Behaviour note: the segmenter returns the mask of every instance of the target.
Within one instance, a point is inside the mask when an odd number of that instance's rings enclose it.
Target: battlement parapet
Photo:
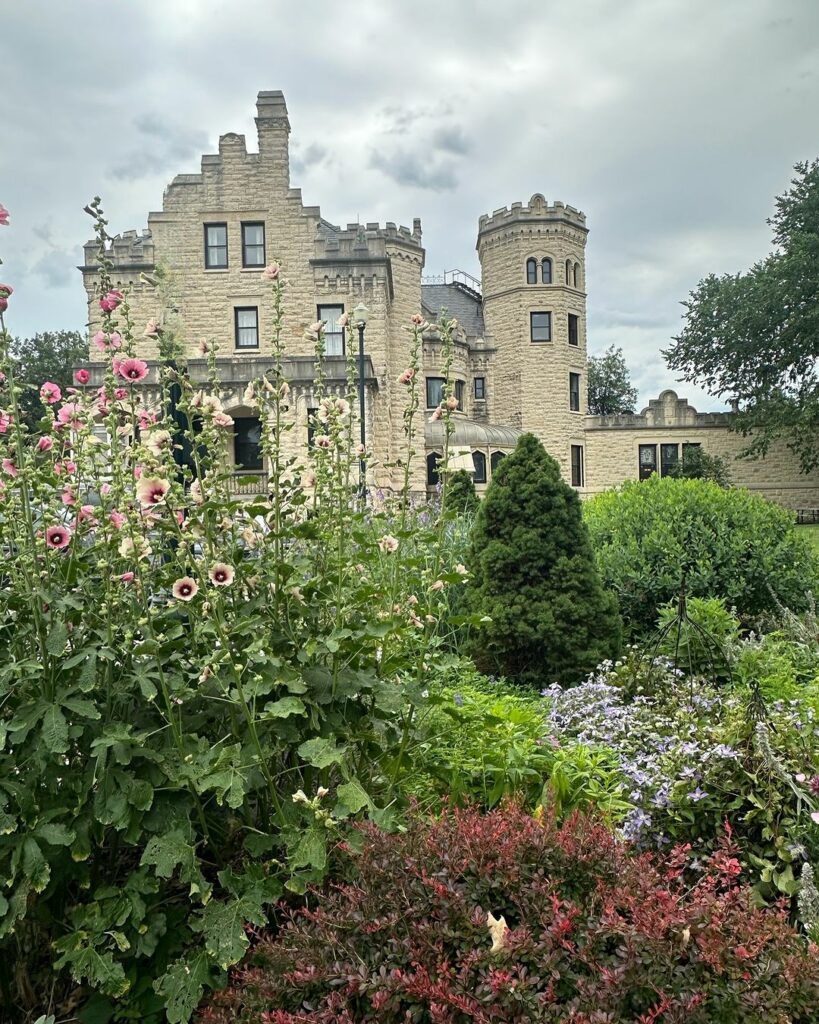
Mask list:
[[[376,222],[370,222],[363,224],[348,223],[345,229],[322,220],[319,225],[315,241],[315,260],[336,260],[387,259],[387,249],[396,243],[416,250],[422,254],[420,219],[415,219],[412,230],[405,226],[398,226],[392,222],[387,222],[384,227]]]
[[[537,193],[532,196],[527,205],[517,201],[510,206],[494,210],[491,215],[486,214],[479,217],[479,235],[500,228],[508,227],[517,221],[544,221],[567,222],[586,232],[586,215],[574,207],[560,201],[548,202],[541,194]]]
[[[729,412],[698,412],[685,398],[681,398],[670,388],[660,394],[658,398],[650,400],[648,405],[639,413],[624,413],[608,415],[590,415],[585,418],[585,429],[590,430],[600,429],[605,430],[617,429],[628,430],[703,427],[727,427],[732,421],[734,414]]]
[[[150,229],[143,229],[140,233],[133,228],[113,237],[106,247],[106,255],[116,267],[120,268],[153,266],[155,258],[153,238]],[[92,269],[98,266],[98,244],[96,240],[90,240],[83,246],[85,269]]]

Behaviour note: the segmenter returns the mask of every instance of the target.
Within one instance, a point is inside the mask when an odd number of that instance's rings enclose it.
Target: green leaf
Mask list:
[[[196,857],[195,850],[188,838],[181,830],[174,830],[164,835],[152,837],[147,844],[140,862],[142,866],[150,865],[154,866],[158,877],[166,879],[172,877],[177,866],[184,865],[189,869],[196,869]]]
[[[78,685],[83,692],[89,692],[94,688],[96,681],[97,651],[92,650],[88,655],[78,679]]]
[[[64,651],[68,637],[68,632],[65,624],[61,619],[53,624],[46,641],[46,648],[48,653],[56,657],[60,655]]]
[[[43,740],[48,750],[53,753],[63,753],[68,750],[68,726],[62,711],[57,705],[52,705],[47,709],[43,718],[42,729]]]
[[[291,696],[287,696],[265,706],[264,710],[263,717],[268,718],[284,718],[296,714],[301,715],[306,713],[306,709],[304,703],[297,697]]]
[[[345,751],[345,747],[337,747],[334,738],[315,737],[301,744],[298,749],[299,755],[309,764],[317,768],[325,768],[334,763],[342,763]]]
[[[102,717],[96,705],[93,701],[80,698],[63,698],[61,702],[63,707],[79,716],[94,720],[98,720]]]
[[[29,837],[24,840],[22,856],[23,869],[34,890],[41,893],[46,887],[50,878],[50,868],[37,842],[33,838]]]
[[[40,825],[35,829],[34,834],[36,837],[42,839],[51,845],[62,846],[70,846],[74,841],[75,837],[75,833],[64,825],[57,823],[45,823]]]
[[[176,961],[163,976],[153,983],[155,991],[164,998],[168,1024],[186,1024],[189,1020],[201,1000],[205,985],[209,984],[211,969],[208,956],[204,951],[194,956]]]
[[[269,902],[261,893],[252,890],[240,898],[229,901],[212,901],[204,909],[197,927],[204,933],[207,950],[220,966],[225,969],[240,960],[248,946],[249,940],[245,930],[245,924],[249,922],[258,926],[266,924],[266,916],[263,909],[263,902]]]
[[[91,986],[98,989],[105,994],[113,996],[121,996],[129,989],[130,983],[126,978],[121,964],[115,961],[111,952],[100,953],[93,947],[84,944],[82,933],[73,933],[54,943],[54,948],[64,954],[54,963],[56,968],[69,967],[73,977],[77,981],[87,980]]]
[[[326,836],[324,831],[320,832],[315,829],[310,829],[301,836],[290,858],[290,867],[294,869],[308,867],[321,871],[325,868],[327,859]]]
[[[337,790],[337,802],[333,814],[340,819],[346,817],[357,812],[371,803],[369,796],[357,779],[353,779],[348,782],[339,786]]]

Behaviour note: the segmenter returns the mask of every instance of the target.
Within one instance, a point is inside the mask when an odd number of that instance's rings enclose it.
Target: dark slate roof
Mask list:
[[[457,284],[422,284],[422,304],[430,319],[437,319],[441,309],[446,308],[449,315],[456,318],[466,333],[468,339],[484,337],[484,325],[481,301]]]

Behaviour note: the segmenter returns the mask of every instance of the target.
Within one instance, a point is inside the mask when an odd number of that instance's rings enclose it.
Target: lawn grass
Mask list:
[[[819,556],[819,524],[815,525],[811,524],[798,527],[800,531],[811,543],[815,551]]]

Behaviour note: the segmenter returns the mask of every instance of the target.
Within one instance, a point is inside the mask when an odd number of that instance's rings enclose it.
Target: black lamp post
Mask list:
[[[365,382],[364,339],[365,331],[369,310],[360,302],[353,311],[353,315],[358,332],[358,372],[359,376],[358,384],[360,430],[361,456],[359,466],[359,487],[360,495],[363,502],[366,492],[366,467],[364,454],[366,441],[365,412]]]

